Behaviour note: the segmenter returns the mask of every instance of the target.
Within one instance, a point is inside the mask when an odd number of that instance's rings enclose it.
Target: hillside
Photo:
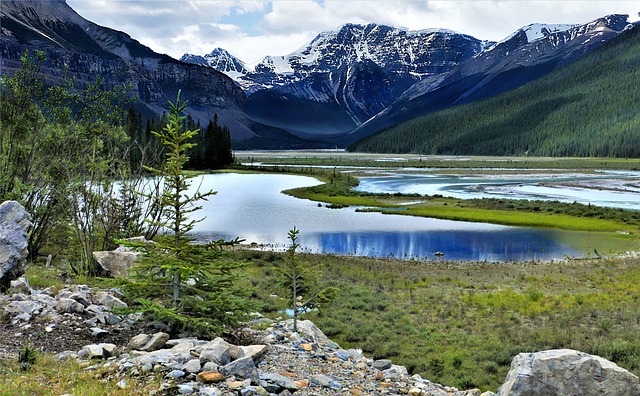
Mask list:
[[[636,26],[582,59],[520,88],[495,97],[416,118],[350,145],[348,150],[370,152],[474,155],[508,155],[634,157],[640,157],[640,44],[640,29]]]

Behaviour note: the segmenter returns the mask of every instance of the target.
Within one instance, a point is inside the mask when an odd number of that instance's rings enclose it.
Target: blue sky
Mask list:
[[[638,20],[640,2],[633,0],[585,0],[537,1],[515,0],[367,0],[140,0],[67,0],[68,4],[82,16],[100,25],[123,31],[154,50],[178,58],[185,53],[202,55],[210,52],[216,47],[222,47],[249,64],[257,62],[267,55],[286,55],[299,48],[323,31],[334,29],[346,23],[379,23],[416,30],[432,28],[444,28],[471,35],[477,38],[496,41],[506,37],[519,28],[532,23],[584,23],[605,15],[616,13],[630,14],[632,20]]]

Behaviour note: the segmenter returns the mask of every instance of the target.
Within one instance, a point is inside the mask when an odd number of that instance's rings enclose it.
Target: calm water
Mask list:
[[[203,204],[203,209],[200,214],[207,217],[195,226],[194,233],[199,240],[228,239],[239,237],[249,243],[265,244],[267,249],[285,249],[289,244],[286,233],[295,226],[300,230],[300,243],[303,251],[320,253],[424,259],[433,258],[436,251],[445,252],[445,259],[502,261],[523,260],[546,260],[580,255],[578,251],[573,250],[561,242],[564,232],[510,227],[478,223],[471,223],[375,213],[356,213],[355,208],[329,209],[315,202],[294,198],[280,193],[285,189],[319,184],[315,179],[301,176],[253,174],[217,174],[204,176],[194,182],[194,186],[201,182],[201,192],[211,189],[219,192]]]

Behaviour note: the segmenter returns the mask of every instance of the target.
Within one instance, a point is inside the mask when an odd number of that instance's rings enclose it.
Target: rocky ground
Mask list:
[[[298,332],[292,332],[292,320],[277,323],[260,317],[253,323],[266,330],[246,330],[245,339],[255,341],[247,346],[231,344],[221,339],[211,341],[188,338],[170,339],[169,335],[159,331],[159,326],[146,323],[137,315],[120,316],[113,314],[112,309],[123,304],[116,290],[94,290],[84,286],[74,286],[61,290],[34,290],[24,281],[20,281],[6,294],[0,296],[0,306],[3,319],[0,325],[0,359],[15,359],[20,349],[27,341],[39,351],[56,355],[61,359],[76,359],[88,365],[112,367],[121,387],[127,387],[125,378],[129,375],[163,377],[164,383],[156,395],[185,394],[194,393],[219,396],[252,395],[391,395],[400,394],[423,395],[481,395],[478,390],[462,391],[432,383],[417,376],[410,376],[404,367],[394,365],[388,360],[375,361],[364,356],[357,350],[344,350],[330,340],[311,321],[300,321]]]
[[[130,378],[135,377],[141,381],[160,380],[161,386],[153,392],[154,396],[189,394],[216,396],[297,396],[354,395],[471,396],[496,396],[491,392],[481,393],[478,389],[460,390],[430,382],[385,359],[375,360],[368,358],[356,349],[345,350],[328,338],[310,321],[299,321],[297,332],[293,328],[293,320],[272,321],[257,314],[244,331],[243,339],[249,342],[233,344],[221,338],[206,340],[184,337],[176,339],[161,331],[162,325],[148,323],[138,314],[118,315],[114,308],[126,306],[116,290],[91,289],[86,286],[71,286],[62,290],[33,290],[24,279],[13,283],[9,293],[0,294],[0,359],[14,359],[27,340],[39,351],[54,354],[57,359],[75,359],[87,370],[107,367],[110,379],[123,389],[134,386]],[[599,395],[640,396],[640,384],[638,377],[602,358],[571,350],[553,350],[534,353],[523,353],[516,356],[505,382],[498,392],[499,396],[525,396],[534,394],[595,396]]]

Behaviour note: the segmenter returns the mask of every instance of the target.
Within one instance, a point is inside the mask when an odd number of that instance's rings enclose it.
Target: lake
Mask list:
[[[203,204],[203,210],[198,213],[205,219],[196,225],[193,234],[200,242],[223,238],[228,240],[239,237],[249,243],[260,244],[264,249],[283,250],[290,245],[287,234],[295,225],[300,231],[299,243],[302,251],[316,253],[412,259],[436,259],[435,252],[444,252],[444,259],[453,260],[515,261],[560,259],[570,256],[581,256],[580,252],[563,242],[569,232],[504,226],[480,223],[472,223],[376,213],[359,213],[353,208],[331,209],[312,201],[299,199],[285,195],[280,191],[292,188],[316,185],[318,181],[310,177],[272,174],[236,174],[227,173],[202,176],[194,180],[193,187],[200,185],[200,191],[213,190],[219,192]]]

